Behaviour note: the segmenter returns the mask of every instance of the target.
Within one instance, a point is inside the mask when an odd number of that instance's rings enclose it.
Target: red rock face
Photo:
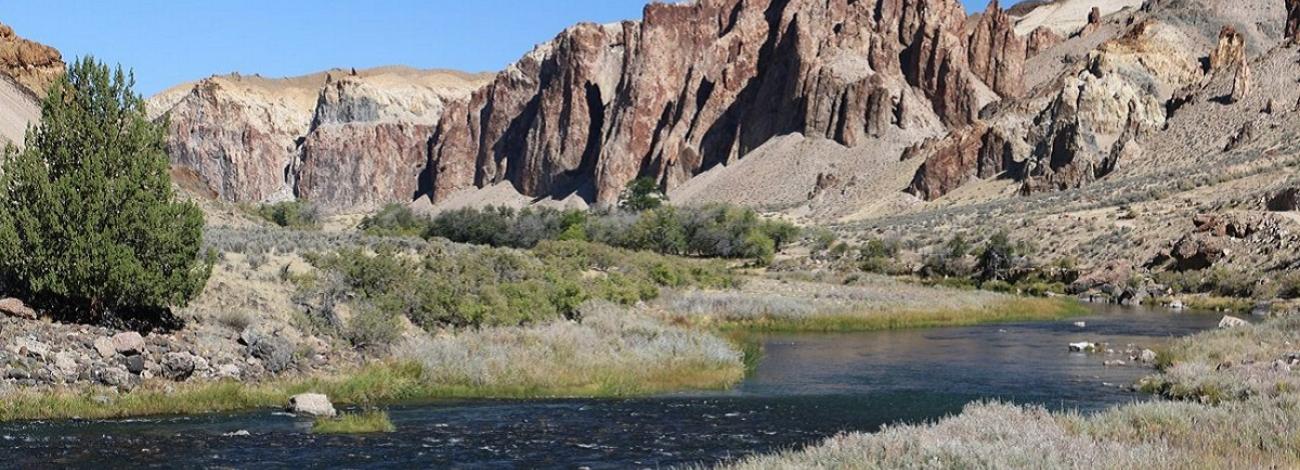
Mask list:
[[[409,201],[415,197],[420,174],[427,163],[428,136],[432,134],[432,126],[402,123],[381,123],[377,124],[352,124],[318,128],[309,135],[302,147],[301,162],[295,172],[297,179],[297,196],[314,203],[329,212],[347,213],[372,210],[390,202]]]
[[[925,154],[931,155],[917,172],[907,192],[927,200],[936,199],[956,189],[973,178],[991,178],[1009,171],[1018,171],[1009,140],[997,129],[981,122],[972,126],[955,131],[941,139],[924,143],[908,151],[904,155]]]
[[[435,201],[457,190],[508,181],[525,194],[539,196],[581,192],[601,204],[613,203],[627,181],[648,175],[671,187],[710,167],[740,158],[775,136],[799,132],[851,145],[907,124],[910,113],[931,113],[948,126],[971,123],[983,106],[1003,95],[1020,94],[1025,43],[1014,36],[1009,19],[996,5],[966,33],[963,7],[954,0],[702,0],[688,4],[649,4],[641,21],[608,26],[580,25],[535,50],[465,102],[446,112],[434,135],[428,186]]]
[[[1026,57],[1032,57],[1045,50],[1064,42],[1063,38],[1047,27],[1041,26],[1032,31],[1026,39]]]

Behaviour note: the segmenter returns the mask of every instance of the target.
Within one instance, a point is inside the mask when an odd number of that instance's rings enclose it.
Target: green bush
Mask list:
[[[28,134],[24,151],[4,150],[3,210],[0,210],[0,271],[9,287],[41,301],[59,305],[83,320],[110,321],[145,312],[152,317],[169,306],[184,306],[201,291],[210,273],[211,263],[199,259],[204,214],[194,204],[177,202],[172,190],[165,144],[167,125],[149,120],[143,100],[132,91],[134,79],[119,68],[116,72],[88,57],[70,66],[67,73],[57,81],[42,104],[42,122]]]
[[[631,182],[620,197],[619,207],[626,211],[637,212],[659,208],[667,198],[653,178],[646,177],[637,179]]]
[[[339,292],[353,293],[359,302],[374,308],[366,322],[348,326],[346,334],[360,337],[368,343],[372,330],[389,331],[377,320],[405,316],[417,325],[430,330],[446,326],[510,326],[536,323],[559,318],[576,318],[579,305],[593,298],[627,305],[656,298],[661,287],[689,287],[718,288],[734,286],[736,281],[726,267],[720,264],[675,258],[644,252],[634,252],[582,241],[543,241],[530,252],[499,248],[479,248],[450,251],[432,250],[417,254],[379,249],[375,254],[353,249],[332,254],[308,256],[309,261],[324,271],[327,282],[301,282],[303,305],[329,305],[328,299],[340,297]]]
[[[427,236],[444,238],[457,242],[503,247],[531,248],[547,240],[570,240],[589,241],[627,249],[655,251],[662,254],[741,259],[751,259],[762,264],[770,263],[778,248],[798,237],[800,230],[788,222],[762,219],[754,210],[724,205],[680,208],[669,206],[648,208],[635,213],[621,212],[594,214],[573,210],[562,211],[548,208],[529,208],[517,211],[507,208],[463,209],[445,212],[435,217],[426,232]]]
[[[281,227],[303,229],[319,228],[321,218],[320,211],[316,206],[308,202],[296,200],[257,206],[253,212],[258,216]]]
[[[344,336],[354,347],[368,349],[386,348],[390,346],[401,336],[403,328],[401,321],[397,315],[368,306],[355,313],[348,321]]]
[[[360,225],[360,229],[373,236],[422,236],[428,229],[430,223],[429,219],[417,215],[405,204],[388,204],[377,213],[364,218]]]

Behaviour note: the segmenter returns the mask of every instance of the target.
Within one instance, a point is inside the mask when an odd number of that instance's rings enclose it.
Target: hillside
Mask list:
[[[0,23],[0,146],[7,142],[21,145],[27,126],[40,118],[39,98],[44,95],[47,87],[63,72],[64,66],[58,51],[47,46],[20,37],[8,26]]]

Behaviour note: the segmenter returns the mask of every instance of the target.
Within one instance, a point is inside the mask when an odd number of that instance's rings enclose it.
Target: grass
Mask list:
[[[291,395],[308,392],[325,393],[335,404],[363,406],[453,398],[584,398],[639,396],[678,390],[725,389],[744,377],[743,357],[727,341],[704,332],[666,325],[607,303],[595,302],[582,306],[583,322],[559,321],[538,326],[486,328],[432,336],[418,336],[401,346],[394,356],[403,360],[375,363],[338,376],[284,378],[255,383],[233,381],[177,383],[148,381],[129,393],[119,394],[104,387],[39,389],[19,388],[0,393],[0,421],[60,419],[107,419],[146,416],[189,415],[286,406]]]
[[[386,411],[368,411],[354,414],[345,414],[336,418],[319,418],[313,423],[312,432],[318,434],[353,434],[386,433],[394,432],[396,430]]]
[[[710,317],[702,322],[725,331],[772,332],[855,332],[964,326],[983,324],[1028,321],[1044,321],[1057,320],[1088,314],[1088,309],[1074,300],[1060,299],[1021,298],[1016,297],[982,306],[955,308],[846,311],[821,314],[794,316],[765,315],[736,318],[720,317]]]

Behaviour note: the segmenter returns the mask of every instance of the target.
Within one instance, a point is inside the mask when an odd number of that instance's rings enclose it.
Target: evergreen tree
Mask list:
[[[198,259],[204,216],[195,204],[175,201],[169,174],[169,159],[163,147],[167,125],[148,120],[143,99],[132,91],[134,76],[84,57],[70,66],[66,75],[53,85],[43,103],[41,124],[28,132],[23,150],[6,149],[0,190],[0,270],[10,290],[46,304],[69,309],[80,318],[101,321],[135,311],[151,311],[186,304],[203,289],[212,264]]]
[[[630,183],[621,196],[619,205],[622,209],[633,212],[638,212],[660,208],[667,197],[660,190],[654,178],[644,177],[635,180]]]

